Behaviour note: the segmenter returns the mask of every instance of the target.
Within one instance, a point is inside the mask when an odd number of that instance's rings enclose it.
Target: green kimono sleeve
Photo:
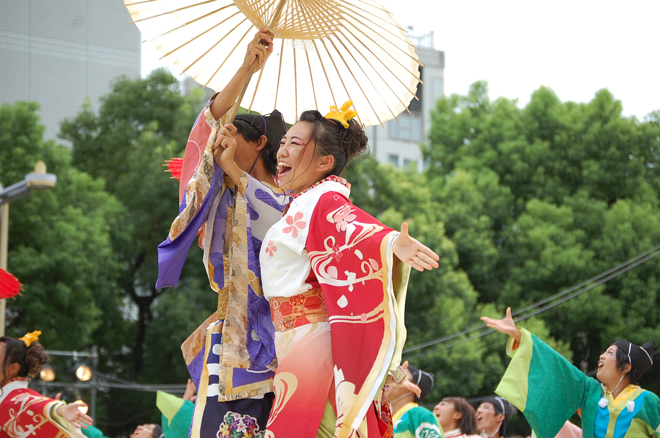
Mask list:
[[[189,435],[194,409],[194,404],[189,401],[183,399],[160,391],[158,391],[156,404],[162,415],[162,424],[163,434],[165,438],[187,438]]]
[[[650,430],[647,432],[652,432],[652,436],[655,438],[660,438],[660,398],[656,395],[649,392],[645,398],[643,408],[639,414],[639,418],[647,424]]]
[[[549,346],[526,330],[522,329],[522,337],[518,350],[512,350],[513,338],[507,346],[507,354],[511,356],[512,360],[495,392],[516,406],[525,416],[538,438],[554,438],[565,423],[578,409],[582,409],[583,427],[584,438],[593,437],[595,414],[601,394],[600,384],[594,379],[587,376]]]
[[[88,424],[87,428],[82,428],[81,430],[82,434],[89,438],[107,438],[103,433],[102,431],[95,427]]]

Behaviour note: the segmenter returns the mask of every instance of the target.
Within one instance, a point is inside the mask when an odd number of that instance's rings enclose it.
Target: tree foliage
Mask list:
[[[660,146],[660,123],[655,112],[642,121],[621,116],[622,105],[606,90],[599,91],[589,103],[560,102],[552,90],[541,86],[523,109],[509,99],[489,100],[486,82],[473,83],[467,95],[444,96],[437,103],[424,152],[428,169],[421,175],[379,166],[369,159],[350,169],[354,201],[391,226],[398,227],[404,219],[409,221],[412,233],[441,254],[440,269],[432,273],[412,274],[407,305],[408,348],[479,325],[482,314],[500,318],[507,305],[516,310],[579,283],[660,244],[658,166]],[[639,344],[650,339],[660,345],[658,313],[648,310],[660,307],[657,273],[660,260],[654,258],[609,282],[523,322],[587,373],[595,370],[599,353],[621,336]],[[428,403],[453,395],[472,397],[492,394],[509,360],[503,357],[504,337],[495,333],[470,340],[478,331],[408,353],[410,360],[436,375],[436,387]],[[642,383],[657,393],[660,371],[652,369]]]
[[[621,116],[622,105],[606,90],[599,91],[589,103],[561,102],[549,88],[540,87],[523,109],[509,99],[490,100],[486,82],[476,82],[466,95],[442,97],[437,103],[424,152],[428,168],[422,174],[393,168],[366,159],[349,167],[347,178],[353,185],[353,202],[395,229],[407,220],[412,234],[440,254],[440,269],[422,274],[412,272],[407,301],[408,360],[436,376],[436,387],[426,402],[433,404],[446,395],[477,399],[493,392],[507,365],[504,335],[461,331],[481,325],[480,316],[500,317],[508,305],[516,310],[579,283],[660,244],[659,166],[660,152],[660,110],[641,120]],[[0,178],[5,185],[21,180],[41,158],[58,177],[58,188],[12,203],[9,268],[26,286],[23,295],[9,303],[10,336],[40,328],[47,348],[82,350],[96,343],[101,351],[100,371],[116,377],[151,383],[184,383],[187,374],[178,346],[214,310],[216,298],[209,288],[198,248],[192,250],[179,286],[171,291],[155,290],[157,249],[177,212],[177,184],[161,171],[163,160],[182,155],[188,131],[202,105],[198,96],[182,96],[175,77],[158,70],[145,79],[118,79],[96,114],[85,107],[77,117],[62,124],[62,136],[72,143],[72,150],[43,140],[34,104],[20,103],[0,107]],[[652,339],[660,348],[660,280],[657,275],[660,259],[653,258],[626,273],[522,323],[586,372],[594,371],[600,352],[620,337],[639,343]],[[120,390],[103,392],[99,398],[98,422],[108,436],[123,436],[137,424],[158,419],[153,395]],[[641,380],[644,387],[660,393],[660,370],[655,367]],[[521,420],[511,431],[527,433]]]

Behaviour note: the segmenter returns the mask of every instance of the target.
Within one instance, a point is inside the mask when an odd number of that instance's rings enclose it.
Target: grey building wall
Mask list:
[[[140,32],[134,24],[129,24],[131,17],[121,0],[0,0],[0,103],[10,103],[21,100],[38,102],[41,107],[40,113],[41,121],[46,127],[45,139],[56,138],[60,123],[64,118],[74,118],[88,98],[93,108],[96,112],[99,106],[99,98],[110,91],[111,81],[123,74],[133,78],[140,76],[141,54]]]
[[[431,111],[435,108],[436,100],[444,94],[444,79],[445,55],[443,51],[435,50],[433,46],[433,33],[412,39],[416,44],[420,62],[424,65],[421,70],[423,84],[419,85],[418,93],[419,101],[413,100],[409,106],[411,114],[405,112],[397,116],[400,121],[392,120],[384,123],[384,127],[376,126],[367,127],[370,153],[382,164],[390,164],[396,167],[411,166],[420,171],[424,169],[423,158],[419,144],[427,142],[426,138],[431,122]]]

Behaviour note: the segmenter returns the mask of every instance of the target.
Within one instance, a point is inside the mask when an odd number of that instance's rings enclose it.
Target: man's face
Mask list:
[[[234,159],[240,169],[246,172],[250,172],[251,169],[259,156],[259,152],[256,150],[257,144],[247,142],[243,136],[237,133],[235,137],[237,144]]]
[[[156,426],[155,424],[143,424],[145,425],[140,425],[136,427],[135,431],[130,435],[130,438],[153,438],[153,433]]]

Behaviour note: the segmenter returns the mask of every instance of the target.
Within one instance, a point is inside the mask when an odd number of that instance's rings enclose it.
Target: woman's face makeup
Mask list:
[[[309,140],[312,130],[312,124],[305,122],[299,122],[291,127],[285,136],[281,140],[279,149],[277,154],[279,187],[286,191],[291,191],[296,195],[322,178],[322,175],[316,169],[317,159],[316,161],[314,143]]]
[[[597,375],[598,380],[607,385],[614,384],[615,386],[621,377],[622,371],[616,368],[616,355],[618,347],[615,345],[610,345],[605,352],[600,355],[596,377]]]

